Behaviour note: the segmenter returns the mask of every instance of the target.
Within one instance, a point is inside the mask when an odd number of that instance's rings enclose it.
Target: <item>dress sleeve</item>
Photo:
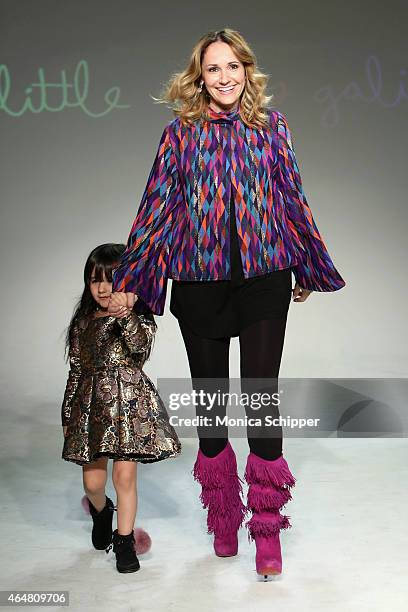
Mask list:
[[[176,157],[171,140],[171,127],[169,123],[163,131],[156,156],[148,178],[139,208],[128,238],[127,247],[121,258],[118,267],[114,269],[112,291],[132,292],[138,295],[148,306],[153,314],[163,315],[167,285],[167,275],[172,224],[174,223],[183,200],[180,177],[178,170]]]
[[[66,385],[61,411],[61,420],[63,426],[68,425],[70,419],[72,402],[76,392],[81,374],[80,356],[79,337],[79,328],[77,322],[73,327],[70,334],[69,357],[70,368]]]
[[[279,112],[277,122],[279,179],[285,204],[285,210],[288,217],[288,223],[295,247],[298,262],[293,271],[297,282],[303,288],[308,290],[325,292],[337,290],[345,286],[345,282],[335,267],[332,261],[314,220],[305,195],[296,158],[290,130],[285,116]]]
[[[132,353],[144,353],[149,354],[151,349],[152,343],[157,329],[157,325],[155,322],[153,317],[149,318],[149,316],[139,315],[132,310],[128,316],[115,319],[119,326],[121,335],[128,349]]]

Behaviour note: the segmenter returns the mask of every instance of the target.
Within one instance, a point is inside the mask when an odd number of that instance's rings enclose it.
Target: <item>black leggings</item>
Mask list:
[[[284,341],[287,317],[283,318],[260,320],[244,328],[239,335],[240,355],[241,393],[266,393],[270,394],[278,392],[278,377]],[[225,393],[229,392],[229,357],[230,337],[216,338],[204,338],[195,334],[179,320],[179,324],[187,352],[193,388],[198,391],[203,388],[207,392],[216,393],[218,390]],[[262,427],[247,425],[247,434],[250,451],[266,460],[274,460],[282,454],[282,427],[278,425],[264,425],[266,415],[277,419],[280,415],[278,405],[270,404],[255,410],[245,404],[245,410],[247,417],[262,419]],[[217,429],[217,437],[204,437],[199,433],[203,431],[199,426],[197,429],[201,451],[207,456],[214,457],[224,449],[228,440],[228,428],[221,425]],[[212,411],[212,415],[218,414],[225,417],[226,405],[219,402]],[[197,404],[197,416],[209,414],[205,407]],[[253,379],[268,379],[262,382]]]

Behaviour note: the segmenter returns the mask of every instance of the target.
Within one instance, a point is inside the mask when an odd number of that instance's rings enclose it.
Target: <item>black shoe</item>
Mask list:
[[[112,529],[113,513],[115,509],[113,501],[106,496],[106,503],[104,508],[99,513],[88,498],[89,503],[90,513],[93,521],[92,538],[93,546],[98,550],[103,550],[108,547],[112,540]]]
[[[135,544],[133,529],[130,534],[124,535],[118,534],[117,528],[113,533],[112,543],[108,550],[112,547],[116,555],[116,567],[119,572],[124,573],[136,572],[141,568],[134,548]]]

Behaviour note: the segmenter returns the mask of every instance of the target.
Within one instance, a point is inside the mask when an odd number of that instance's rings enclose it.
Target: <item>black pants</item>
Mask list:
[[[241,394],[266,393],[270,396],[278,391],[278,377],[284,341],[287,317],[278,319],[270,319],[258,321],[244,328],[239,335],[240,353]],[[193,388],[197,391],[201,389],[214,393],[218,391],[229,393],[229,358],[230,338],[204,338],[195,334],[179,320],[179,324],[187,352]],[[278,458],[282,453],[282,427],[278,425],[265,425],[265,419],[267,415],[276,419],[280,415],[278,405],[269,404],[256,410],[245,404],[245,411],[248,418],[255,417],[262,420],[262,427],[247,425],[248,442],[251,451],[264,459],[271,460]],[[226,426],[217,427],[216,437],[208,437],[208,429],[205,437],[201,436],[202,428],[197,428],[201,451],[207,456],[214,457],[224,449],[228,440],[228,431]],[[218,402],[211,411],[212,415],[226,416],[226,403]],[[209,414],[205,406],[197,405],[197,416]],[[266,379],[259,382],[253,379]]]

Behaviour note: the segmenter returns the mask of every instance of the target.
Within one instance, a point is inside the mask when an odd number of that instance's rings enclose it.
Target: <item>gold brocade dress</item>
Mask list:
[[[181,445],[174,428],[170,425],[166,408],[153,383],[142,368],[151,347],[157,326],[152,315],[141,315],[132,311],[127,317],[117,318],[110,316],[95,317],[91,315],[78,319],[71,332],[69,354],[70,368],[61,410],[62,425],[68,425],[61,458],[81,465],[88,464],[103,455],[114,459],[150,463],[177,456],[181,451]]]

